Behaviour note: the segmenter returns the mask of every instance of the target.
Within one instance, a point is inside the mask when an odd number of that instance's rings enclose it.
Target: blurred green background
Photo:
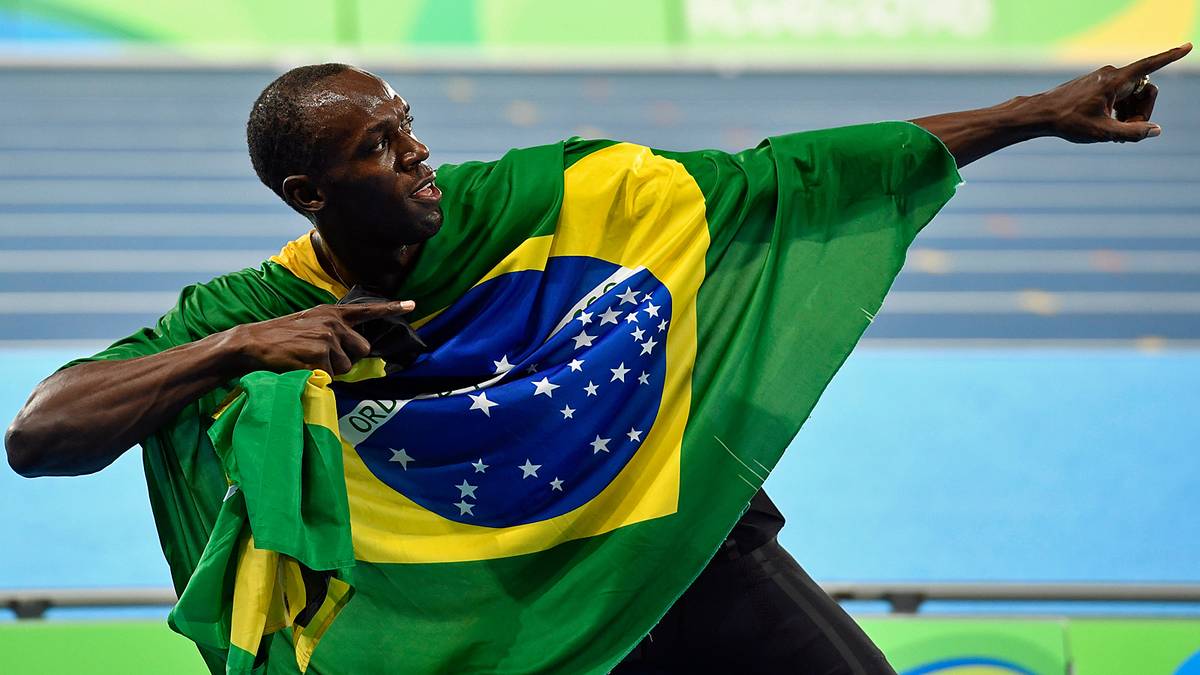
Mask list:
[[[1200,622],[1174,619],[1144,620],[1065,618],[1015,619],[956,618],[923,619],[874,617],[860,620],[863,627],[887,655],[900,675],[1054,675],[1070,672],[1079,675],[1196,675],[1200,670],[1200,652],[1194,652]],[[94,675],[122,675],[130,672],[131,661],[138,663],[135,672],[201,675],[208,672],[189,641],[169,631],[161,622],[112,621],[95,623],[25,622],[0,629],[0,666],[4,672],[48,675],[85,672]],[[87,654],[87,666],[80,671],[80,654]]]
[[[1026,0],[625,0],[570,2],[543,0],[200,0],[148,3],[129,0],[0,0],[0,51],[8,55],[51,56],[78,53],[132,56],[150,49],[200,59],[272,58],[350,51],[361,58],[396,59],[454,57],[483,61],[677,64],[683,62],[776,65],[812,64],[902,68],[914,66],[967,67],[990,64],[1061,65],[1131,57],[1189,40],[1200,28],[1198,0],[1072,0],[1052,3]]]

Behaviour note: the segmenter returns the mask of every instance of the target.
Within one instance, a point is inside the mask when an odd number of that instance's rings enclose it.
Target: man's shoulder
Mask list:
[[[173,321],[181,321],[185,328],[183,332],[194,339],[241,324],[267,320],[337,300],[346,290],[320,268],[308,232],[285,244],[279,252],[263,262],[260,266],[238,270],[183,288],[176,306],[160,320],[160,327]]]
[[[333,302],[347,291],[339,282],[331,278],[321,267],[307,232],[294,240],[286,243],[279,252],[266,260],[259,266],[235,271],[183,288],[176,310],[183,311],[197,309],[233,312],[243,319],[237,323],[263,320],[299,311],[321,304]]]
[[[185,313],[198,311],[208,315],[225,313],[240,319],[234,324],[269,319],[331,301],[332,297],[328,290],[321,288],[298,276],[279,261],[270,258],[258,267],[241,269],[184,287],[181,291],[178,304],[170,311]]]
[[[106,360],[121,360],[148,355],[197,340],[239,325],[272,319],[336,300],[333,290],[321,287],[315,279],[306,279],[304,269],[297,266],[293,259],[277,255],[263,262],[260,266],[233,271],[205,281],[188,285],[181,290],[177,302],[162,315],[156,323],[119,340],[100,353],[68,363],[63,368],[89,361]]]

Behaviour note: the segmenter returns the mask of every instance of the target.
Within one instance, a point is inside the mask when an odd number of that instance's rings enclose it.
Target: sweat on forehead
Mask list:
[[[320,107],[329,105],[351,103],[351,98],[343,93],[330,89],[316,89],[307,91],[297,99],[296,103],[301,106],[306,107]]]
[[[320,82],[297,97],[296,104],[305,107],[320,107],[332,105],[351,104],[370,109],[384,102],[390,102],[399,96],[394,89],[385,81],[370,73],[352,67],[340,77],[329,78]]]
[[[381,77],[360,68],[351,68],[353,72],[359,73],[373,80],[381,85],[387,98],[390,99],[397,97],[397,93],[388,82]]]

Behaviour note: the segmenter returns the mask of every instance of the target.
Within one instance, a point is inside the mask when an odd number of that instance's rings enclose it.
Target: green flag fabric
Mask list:
[[[776,463],[880,306],[915,235],[949,199],[960,182],[953,158],[933,135],[909,123],[890,122],[776,137],[742,153],[658,151],[626,143],[578,140],[510,152],[497,162],[440,167],[445,225],[426,245],[398,297],[417,300],[418,329],[434,350],[408,370],[385,378],[331,385],[334,395],[280,397],[292,463],[327,458],[330,437],[340,440],[345,493],[338,493],[334,461],[280,479],[275,464],[248,459],[273,456],[274,446],[237,414],[209,440],[212,416],[238,384],[231,382],[184,410],[174,423],[143,443],[148,485],[162,544],[179,592],[212,560],[226,574],[220,601],[176,608],[172,620],[214,637],[197,642],[214,673],[240,663],[218,633],[234,620],[236,561],[250,548],[276,553],[279,564],[354,585],[304,596],[305,609],[324,605],[329,623],[315,652],[300,637],[311,626],[261,600],[269,673],[296,672],[309,654],[308,673],[459,672],[606,672],[636,644],[698,575]],[[158,323],[92,358],[131,358],[194,340],[238,324],[270,318],[336,299],[346,290],[321,270],[305,235],[257,270],[244,270],[185,290],[178,305]],[[344,500],[355,565],[341,569],[327,520],[309,521],[304,494],[323,504]],[[238,410],[285,391],[278,379],[327,392],[317,372],[243,377]],[[256,519],[255,502],[290,504]],[[282,573],[273,582],[283,596],[297,576]],[[299,546],[309,534],[330,546]],[[250,490],[246,478],[275,486]],[[471,383],[452,390],[438,382]]]
[[[279,375],[260,371],[241,378],[242,393],[219,411],[209,434],[231,484],[203,553],[168,621],[173,629],[225,657],[227,673],[250,673],[265,664],[266,649],[274,632],[291,627],[297,668],[306,669],[316,644],[353,593],[352,572],[355,564],[342,466],[342,448],[330,405],[324,418],[319,412],[322,402],[332,403],[328,374],[300,371]]]

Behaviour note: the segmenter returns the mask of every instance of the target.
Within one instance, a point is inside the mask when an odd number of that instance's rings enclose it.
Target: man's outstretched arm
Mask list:
[[[943,114],[911,120],[941,139],[961,167],[1007,146],[1037,137],[1054,136],[1076,143],[1138,141],[1161,134],[1161,127],[1149,121],[1158,89],[1151,83],[1140,89],[1138,85],[1144,77],[1186,56],[1193,46],[1189,43],[1140,60],[1121,68],[1107,66],[1036,95],[1019,97],[989,108]]]

